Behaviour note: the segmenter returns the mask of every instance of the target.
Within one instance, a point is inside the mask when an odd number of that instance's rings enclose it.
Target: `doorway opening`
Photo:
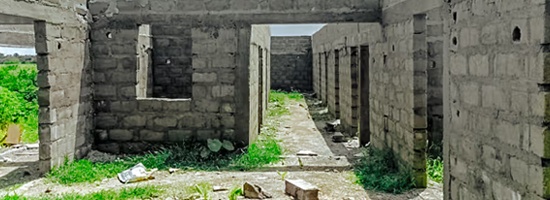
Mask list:
[[[2,23],[0,20],[0,35],[2,35],[0,43],[0,106],[0,137],[0,145],[14,145],[22,143],[29,144],[37,143],[39,139],[38,130],[38,88],[37,78],[39,71],[36,62],[36,55],[34,37],[34,28],[32,23],[15,23]]]

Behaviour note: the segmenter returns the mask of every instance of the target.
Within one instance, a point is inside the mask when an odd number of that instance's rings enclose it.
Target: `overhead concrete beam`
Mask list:
[[[13,47],[30,48],[34,48],[35,44],[35,41],[33,25],[0,25],[0,46]]]
[[[145,23],[152,22],[165,22],[168,16],[174,21],[187,21],[193,18],[203,24],[209,21],[219,22],[221,20],[227,20],[235,22],[242,22],[252,24],[300,23],[322,23],[345,22],[379,22],[381,18],[381,9],[379,0],[357,0],[345,1],[323,0],[302,0],[298,1],[290,0],[271,1],[259,0],[237,0],[233,1],[221,0],[211,0],[207,2],[201,0],[179,1],[139,1],[113,0],[97,0],[90,4],[90,10],[93,15],[103,15],[109,18],[124,21],[128,19],[133,20],[141,21]],[[135,18],[140,15],[144,17]]]
[[[76,7],[82,7],[86,5],[85,0],[55,0],[33,1],[23,1],[11,0],[9,1],[2,1],[0,8],[0,24],[31,24],[35,21],[46,21],[50,23],[72,25],[79,25],[83,23],[76,17],[67,17],[76,15]]]

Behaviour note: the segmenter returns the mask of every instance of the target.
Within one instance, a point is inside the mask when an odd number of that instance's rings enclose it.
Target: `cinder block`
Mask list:
[[[109,133],[109,137],[111,140],[120,141],[128,141],[132,139],[133,137],[133,131],[128,130],[116,129],[114,130],[110,130]]]
[[[140,140],[144,141],[155,142],[163,141],[164,139],[165,134],[163,132],[159,132],[147,130],[141,130],[140,133]]]
[[[295,180],[285,180],[285,193],[292,196],[293,197],[298,200],[319,200],[318,195],[319,189],[315,186],[303,180],[299,179]]]

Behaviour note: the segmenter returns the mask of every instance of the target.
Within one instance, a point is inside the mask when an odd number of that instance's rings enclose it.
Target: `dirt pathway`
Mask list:
[[[290,111],[290,115],[282,116],[281,127],[282,129],[279,133],[278,138],[282,140],[281,146],[285,149],[285,155],[295,155],[300,151],[312,151],[316,153],[320,156],[335,156],[325,141],[321,133],[318,129],[311,117],[310,113],[308,112],[306,103],[302,102],[290,101],[287,107]]]

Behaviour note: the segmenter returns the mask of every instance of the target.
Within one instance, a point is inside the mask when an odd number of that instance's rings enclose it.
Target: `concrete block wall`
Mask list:
[[[359,54],[359,47],[382,39],[381,27],[377,24],[361,23],[344,23],[340,24],[328,24],[312,36],[313,44],[313,55],[321,55],[313,57],[314,68],[313,79],[315,92],[320,95],[321,99],[327,98],[326,100],[330,113],[341,118],[344,131],[349,134],[354,134],[357,132],[359,119],[359,87],[358,83],[360,59]],[[356,55],[352,58],[351,51],[353,47],[357,49]],[[324,69],[326,61],[328,68]],[[329,57],[324,57],[326,52]],[[338,62],[336,64],[336,58],[338,58]]]
[[[142,14],[136,14],[131,11],[140,9],[136,1],[130,6],[120,3],[116,5],[121,13],[110,17],[108,13],[113,4],[99,1],[91,4],[93,14],[99,21],[92,25],[93,58],[95,83],[96,127],[97,145],[98,149],[115,153],[135,153],[152,147],[157,143],[179,143],[190,140],[203,141],[210,138],[222,138],[231,140],[240,146],[246,145],[257,133],[267,104],[268,95],[267,88],[269,62],[270,34],[267,27],[254,28],[246,23],[226,23],[222,20],[209,20],[205,23],[198,23],[199,16],[190,17],[186,20],[178,20],[178,27],[190,27],[189,33],[179,28],[172,30],[167,29],[157,39],[155,35],[155,27],[169,27],[172,22],[160,21],[164,16],[141,18]],[[136,95],[137,71],[135,53],[139,30],[139,25],[148,24],[152,28],[153,46],[153,60],[165,56],[177,67],[169,70],[180,69],[189,61],[192,66],[192,83],[184,87],[192,87],[192,97],[185,99],[151,98],[140,98]],[[164,71],[164,66],[152,65],[153,75],[157,67]],[[262,62],[258,60],[260,56],[258,46],[262,49]],[[165,52],[157,53],[158,49],[166,49]],[[175,14],[165,17],[179,17]],[[154,75],[153,80],[160,78]],[[177,74],[182,71],[173,71]],[[128,20],[129,15],[133,20]]]
[[[150,25],[138,25],[138,35],[139,33],[137,44],[138,67],[137,72],[136,94],[138,98],[144,98],[153,96],[153,81],[154,77],[152,76],[153,72],[152,61],[152,54],[151,56],[153,50],[152,41],[151,29]]]
[[[547,82],[547,75],[548,13],[548,2],[532,0],[522,1],[480,1],[464,0],[450,2],[447,23],[449,30],[446,40],[448,70],[443,73],[446,74],[445,121],[445,146],[446,174],[445,185],[447,199],[546,199],[550,198],[548,158],[548,136],[547,117],[548,113]]]
[[[251,140],[254,140],[258,134],[265,118],[268,99],[269,95],[269,91],[267,87],[268,80],[270,80],[268,71],[270,65],[267,59],[270,51],[271,43],[271,34],[269,26],[265,25],[253,25],[251,28],[251,36],[250,55],[249,59],[250,95],[249,101],[250,103],[250,136]]]
[[[271,88],[285,90],[289,91],[293,90],[306,91],[313,91],[312,75],[313,71],[312,65],[311,42],[311,36],[297,36],[295,37],[271,37],[271,48],[272,66],[271,75],[272,79]]]
[[[153,24],[151,27],[151,33],[153,42],[152,47],[153,65],[152,69],[153,95],[149,97],[160,98],[174,98],[179,99],[192,97],[192,77],[193,73],[192,58],[192,27],[184,24],[180,25],[170,24]],[[208,63],[211,64],[218,64],[216,63]]]
[[[418,187],[426,186],[425,159],[426,127],[425,100],[421,98],[426,88],[422,86],[422,77],[417,77],[421,72],[420,66],[425,59],[416,56],[427,55],[423,50],[421,42],[422,35],[417,35],[414,18],[386,26],[385,31],[386,42],[372,45],[370,50],[373,61],[370,72],[370,83],[371,87],[370,100],[370,118],[371,141],[374,146],[380,148],[388,148],[394,151],[400,160],[402,165],[414,170]]]
[[[443,75],[444,51],[443,47],[444,39],[444,22],[442,14],[443,10],[441,9],[433,9],[426,12],[428,17],[426,23],[427,50],[428,62],[427,72],[428,78],[427,101],[427,116],[428,124],[427,128],[428,136],[428,155],[432,157],[442,157],[443,141],[443,120],[444,116],[443,111]]]
[[[340,53],[340,69],[339,73],[340,85],[339,89],[341,98],[339,103],[341,106],[340,111],[340,115],[343,131],[351,135],[355,135],[357,131],[358,123],[358,107],[359,109],[358,101],[359,95],[358,80],[359,70],[358,72],[359,62],[359,49],[356,45],[348,48],[344,48]],[[329,96],[334,96],[334,92],[333,94]]]
[[[28,27],[35,32],[33,40],[35,49],[37,53],[38,73],[37,81],[39,88],[38,94],[39,112],[39,134],[40,146],[39,153],[40,171],[47,171],[52,167],[62,164],[66,158],[71,159],[84,157],[92,147],[93,139],[91,132],[93,128],[93,117],[92,94],[91,71],[88,52],[89,42],[87,33],[88,27],[86,20],[87,11],[84,0],[74,1],[42,1],[34,2],[8,0],[3,2],[0,8],[0,24],[14,24]]]

